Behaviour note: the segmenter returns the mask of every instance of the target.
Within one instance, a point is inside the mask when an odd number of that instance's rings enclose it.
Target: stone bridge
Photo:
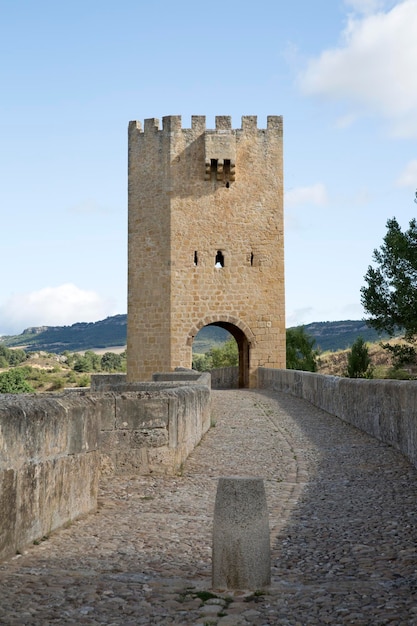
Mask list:
[[[358,625],[417,624],[417,528],[415,522],[417,479],[413,447],[415,439],[416,384],[390,381],[351,381],[296,372],[261,371],[262,389],[212,391],[211,428],[172,476],[153,473],[141,475],[134,471],[103,475],[98,485],[98,507],[95,512],[72,521],[58,531],[40,538],[0,564],[0,624],[41,626],[45,624],[208,625],[231,626],[353,624]],[[217,477],[226,475],[261,476],[265,479],[271,531],[272,581],[269,589],[233,592],[211,589],[211,531]],[[375,429],[372,438],[365,430]],[[328,410],[332,402],[334,417]]]

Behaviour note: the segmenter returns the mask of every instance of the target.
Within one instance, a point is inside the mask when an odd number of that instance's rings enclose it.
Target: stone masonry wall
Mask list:
[[[37,540],[68,522],[95,509],[97,505],[98,482],[101,473],[122,473],[126,472],[175,474],[185,459],[210,426],[210,394],[209,375],[197,379],[199,384],[167,382],[147,383],[146,389],[119,392],[109,391],[69,390],[61,394],[44,394],[0,395],[0,560],[14,555],[30,542]]]
[[[109,412],[101,425],[101,438],[100,449],[102,457],[102,470],[108,474],[138,473],[173,474],[179,471],[182,464],[210,426],[210,387],[203,384],[177,384],[163,383],[148,383],[146,390],[127,390],[138,385],[126,385],[126,390],[114,394],[114,412]]]
[[[241,128],[232,129],[230,116],[216,116],[216,129],[206,129],[205,116],[193,116],[191,128],[182,128],[180,116],[163,117],[162,130],[157,119],[145,120],[143,130],[140,122],[130,122],[129,129],[129,272],[127,371],[128,381],[150,380],[154,371],[170,371],[177,367],[191,367],[193,338],[207,324],[225,324],[237,329],[247,340],[242,352],[247,364],[249,386],[256,386],[257,366],[283,367],[285,362],[284,242],[283,219],[283,128],[281,116],[268,116],[267,128],[258,128],[256,116],[243,116]]]
[[[238,367],[229,366],[231,367],[217,368],[210,371],[211,377],[211,383],[212,389],[229,389],[238,388],[239,384],[239,374]]]
[[[276,370],[261,368],[259,372],[260,387],[283,391],[304,399],[375,437],[381,441],[394,447],[400,451],[417,467],[417,382],[411,381],[377,380],[353,379],[321,375],[293,370]]]
[[[104,403],[99,399],[80,397],[75,394],[54,396],[24,395],[0,395],[0,559],[13,555],[27,544],[46,535],[67,522],[96,508],[100,460],[99,445],[99,425]]]

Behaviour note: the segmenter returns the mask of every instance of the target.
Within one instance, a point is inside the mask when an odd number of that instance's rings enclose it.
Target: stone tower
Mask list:
[[[243,116],[241,128],[232,129],[230,116],[216,116],[216,130],[206,129],[205,116],[193,116],[191,128],[182,128],[181,116],[163,117],[162,130],[157,119],[145,119],[144,128],[136,121],[129,123],[128,199],[129,204],[128,265],[128,311],[127,378],[130,382],[150,380],[153,373],[171,371],[177,367],[190,368],[192,363],[192,344],[195,336],[202,327],[212,324],[226,328],[235,338],[239,347],[239,386],[256,387],[258,366],[285,368],[284,236],[283,229],[283,137],[282,117],[269,115],[266,129],[258,129],[256,116]]]

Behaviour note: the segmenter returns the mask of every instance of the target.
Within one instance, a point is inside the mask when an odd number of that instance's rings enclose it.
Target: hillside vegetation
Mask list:
[[[30,327],[19,335],[0,338],[0,392],[39,391],[53,391],[68,387],[89,386],[92,372],[126,371],[126,357],[125,350],[127,330],[127,315],[117,315],[95,323],[81,323],[60,327]],[[313,348],[318,351],[317,369],[319,373],[341,376],[346,375],[348,354],[352,345],[360,336],[367,342],[372,364],[372,375],[376,378],[391,378],[414,377],[417,373],[410,368],[405,371],[392,368],[391,354],[380,346],[382,338],[364,322],[347,320],[338,322],[322,322],[309,324],[298,328],[315,342]],[[193,344],[193,363],[199,370],[222,366],[225,350],[228,360],[232,356],[236,361],[237,353],[235,342],[229,342],[231,335],[224,329],[214,326],[207,326],[198,333]],[[398,344],[399,338],[390,341]]]
[[[61,355],[41,351],[26,353],[20,349],[11,349],[0,346],[0,393],[41,392],[59,391],[65,388],[90,386],[91,373],[110,372],[124,372],[126,368],[126,353],[122,353],[100,350],[101,354],[90,350],[78,353],[65,353]],[[416,368],[400,369],[393,368],[390,354],[377,343],[368,344],[374,378],[413,378],[417,376]],[[349,349],[332,352],[328,351],[319,355],[317,362],[317,373],[339,376],[346,375]],[[210,361],[206,367],[197,367],[201,369],[223,366],[221,359],[225,356],[230,357],[229,351],[234,349],[233,356],[237,359],[236,343],[228,341],[222,345],[216,344],[203,358]],[[391,342],[398,343],[398,339]],[[196,355],[198,359],[202,355]]]
[[[400,368],[394,368],[391,354],[381,346],[381,342],[367,343],[373,374],[373,378],[386,378],[405,379],[414,378],[417,374],[417,370],[416,366],[411,366]],[[329,375],[341,376],[345,376],[347,368],[349,349],[342,350],[322,352],[318,359],[318,373]],[[391,345],[398,344],[403,341],[399,338],[394,338],[384,342]]]
[[[65,388],[78,387],[89,387],[92,373],[103,373],[122,372],[126,371],[126,353],[105,352],[101,355],[90,350],[83,353],[66,353],[59,355],[53,353],[41,352],[26,353],[19,349],[10,349],[0,345],[0,393],[8,393],[58,391]]]
[[[120,314],[97,322],[87,323],[76,323],[70,326],[50,326],[32,327],[25,329],[20,335],[0,337],[0,343],[7,347],[21,347],[28,351],[45,351],[51,353],[61,353],[65,351],[74,351],[103,349],[109,347],[126,345],[127,329],[127,314]]]
[[[344,350],[351,347],[358,337],[362,337],[365,342],[369,343],[373,343],[379,340],[388,338],[388,333],[379,333],[374,329],[368,326],[366,322],[362,320],[358,321],[346,320],[345,321],[327,322],[316,322],[304,325],[304,329],[307,335],[315,339],[315,346],[320,352]]]
[[[0,344],[9,347],[21,347],[28,351],[43,351],[57,354],[67,351],[97,350],[117,346],[125,346],[127,338],[127,314],[119,314],[94,323],[77,323],[70,326],[45,326],[28,328],[18,335],[0,337]],[[305,325],[304,329],[307,335],[313,338],[316,342],[315,347],[322,352],[339,350],[349,348],[360,335],[367,342],[375,342],[387,335],[380,335],[363,321],[346,320],[337,322],[318,322]],[[216,326],[207,326],[199,331],[194,341],[193,352],[199,354],[203,354],[225,342],[230,336],[226,330]]]

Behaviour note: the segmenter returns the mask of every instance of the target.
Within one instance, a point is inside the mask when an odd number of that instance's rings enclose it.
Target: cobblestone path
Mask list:
[[[213,426],[187,461],[180,475],[171,478],[130,476],[102,481],[98,512],[77,521],[0,566],[0,624],[9,626],[90,625],[264,626],[269,625],[311,626],[352,624],[356,626],[417,625],[417,472],[399,453],[303,401],[270,391],[213,391]],[[211,532],[217,477],[227,475],[264,476],[270,513],[272,557],[272,585],[267,590],[211,594]]]

